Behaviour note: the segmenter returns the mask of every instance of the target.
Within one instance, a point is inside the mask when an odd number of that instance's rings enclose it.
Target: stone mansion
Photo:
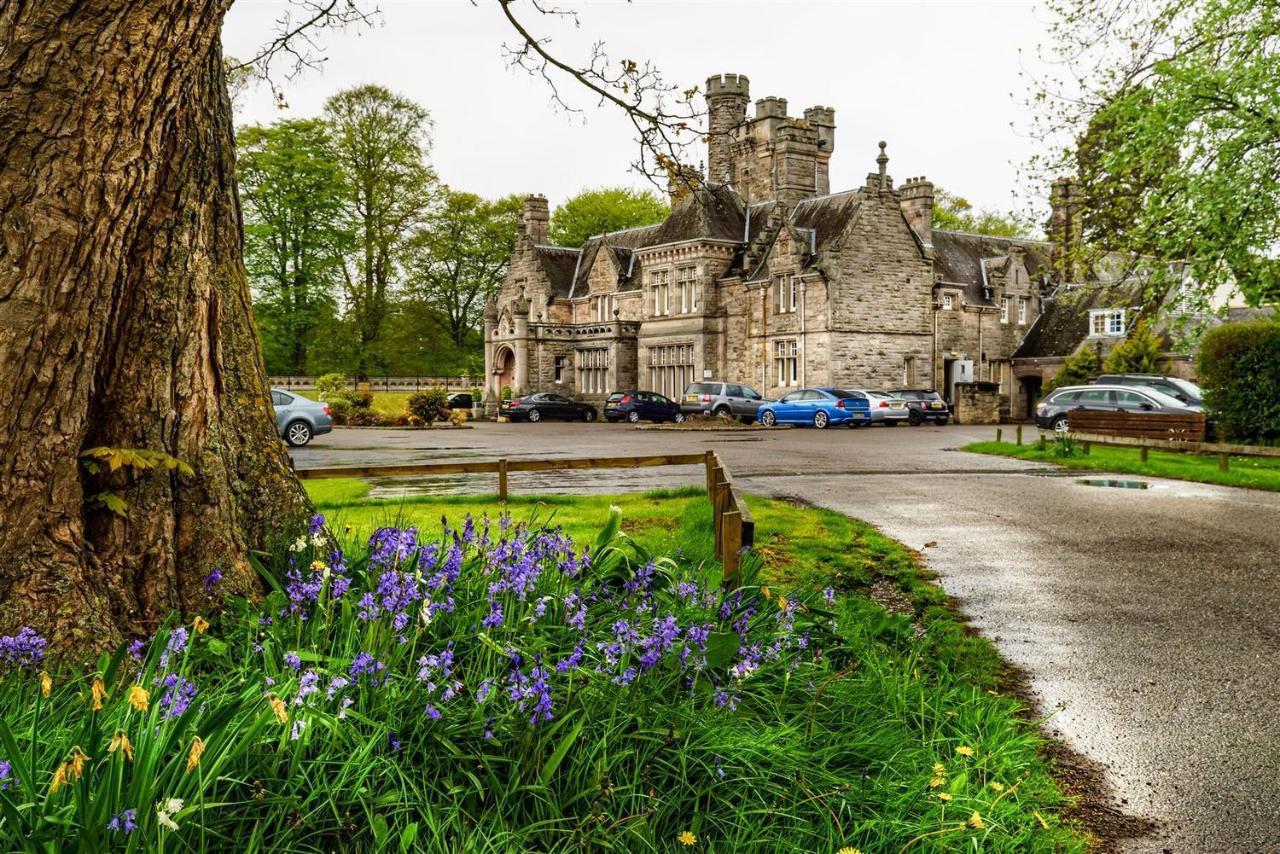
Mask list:
[[[505,280],[485,308],[485,398],[492,403],[506,385],[516,393],[544,389],[597,401],[615,389],[640,388],[677,396],[689,383],[705,378],[742,382],[771,397],[804,385],[862,388],[934,387],[950,397],[955,383],[981,381],[997,385],[1005,414],[1023,415],[1039,393],[1042,369],[1015,372],[1014,355],[1042,313],[1042,302],[1062,281],[1053,271],[1054,243],[943,231],[932,227],[933,184],[921,177],[894,184],[883,143],[863,186],[832,193],[827,171],[835,146],[834,110],[817,105],[790,117],[785,98],[758,99],[749,117],[748,77],[726,73],[707,80],[709,136],[706,180],[673,182],[673,212],[660,224],[595,236],[576,249],[547,245],[549,208],[543,196],[526,197],[517,241]],[[1049,236],[1067,240],[1075,231],[1070,184],[1055,184]]]

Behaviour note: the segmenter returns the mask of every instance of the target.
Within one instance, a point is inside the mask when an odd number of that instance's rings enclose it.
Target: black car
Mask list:
[[[1038,404],[1036,411],[1036,423],[1038,427],[1063,432],[1068,428],[1069,412],[1082,410],[1120,412],[1134,414],[1186,414],[1197,411],[1165,393],[1146,387],[1087,385],[1065,387],[1054,390]]]
[[[1134,386],[1150,388],[1170,396],[1189,406],[1202,407],[1202,391],[1196,383],[1177,377],[1149,374],[1104,374],[1093,380],[1093,384],[1107,385]]]
[[[668,421],[678,423],[683,422],[685,417],[679,405],[662,395],[655,392],[636,390],[613,392],[607,399],[604,409],[604,418],[612,423],[625,419],[631,423],[637,423],[642,420],[657,422]]]
[[[537,422],[547,419],[594,421],[598,415],[596,409],[589,404],[573,401],[557,393],[539,392],[526,394],[508,401],[503,401],[500,407],[499,414],[511,421],[522,421]]]
[[[471,409],[474,404],[473,398],[471,392],[457,392],[449,395],[446,404],[447,408],[451,409]]]
[[[951,415],[948,405],[937,391],[932,389],[893,389],[888,393],[907,402],[909,408],[908,423],[917,427],[925,421],[935,421],[939,426],[947,424]]]

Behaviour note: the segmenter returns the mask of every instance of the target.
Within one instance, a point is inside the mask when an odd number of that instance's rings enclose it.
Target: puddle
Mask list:
[[[1144,481],[1134,480],[1091,478],[1077,480],[1078,483],[1088,486],[1103,487],[1125,489],[1146,489],[1150,488],[1150,484]]]

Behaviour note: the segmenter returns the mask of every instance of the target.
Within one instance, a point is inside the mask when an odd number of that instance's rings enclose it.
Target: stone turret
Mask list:
[[[704,180],[701,171],[695,166],[682,164],[677,167],[671,168],[668,174],[668,188],[669,202],[673,207],[699,188]]]
[[[525,235],[536,245],[542,245],[547,244],[550,213],[547,199],[542,195],[529,195],[524,198],[520,222],[518,228],[520,234]]]
[[[833,107],[814,106],[804,110],[804,119],[817,130],[816,177],[816,194],[824,195],[830,192],[829,163],[835,144],[835,120]]]
[[[908,179],[899,189],[900,203],[904,215],[908,223],[916,232],[927,247],[932,247],[932,218],[934,199],[934,184],[921,176]]]
[[[709,77],[706,82],[706,98],[708,113],[708,145],[707,180],[717,184],[730,180],[732,169],[730,150],[735,130],[745,122],[749,96],[749,81],[746,75],[728,73]]]

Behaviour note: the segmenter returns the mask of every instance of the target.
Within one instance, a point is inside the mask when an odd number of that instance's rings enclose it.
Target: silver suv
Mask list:
[[[679,401],[681,410],[684,414],[699,414],[734,417],[749,422],[755,420],[757,411],[762,404],[770,402],[754,389],[742,384],[713,381],[691,383],[685,390]]]

